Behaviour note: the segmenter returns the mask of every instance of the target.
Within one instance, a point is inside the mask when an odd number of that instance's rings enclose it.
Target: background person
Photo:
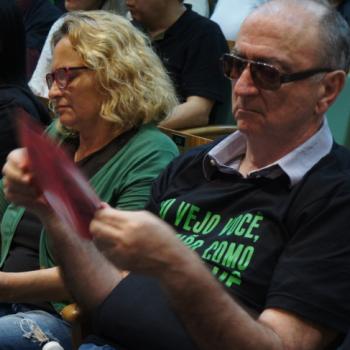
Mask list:
[[[61,17],[53,24],[48,35],[41,54],[33,74],[29,82],[29,86],[34,94],[43,98],[48,98],[48,89],[45,80],[45,76],[51,70],[52,56],[52,49],[51,44],[53,33],[62,25],[64,17]],[[117,13],[122,15],[126,15],[126,8],[124,0],[65,0],[64,4],[67,11],[86,10],[84,11],[100,9]]]
[[[168,115],[177,103],[172,85],[160,61],[148,45],[148,40],[126,20],[119,16],[103,11],[91,11],[86,13],[75,12],[66,16],[62,26],[53,38],[54,50],[52,70],[47,77],[50,99],[54,101],[59,120],[51,125],[49,132],[68,148],[72,158],[87,177],[102,200],[120,208],[141,209],[148,200],[151,182],[177,153],[177,149],[170,139],[160,132],[154,125]],[[0,348],[13,349],[41,349],[42,344],[36,337],[23,337],[23,322],[32,321],[51,339],[58,339],[65,350],[70,350],[70,327],[58,316],[69,297],[54,261],[49,241],[38,217],[23,209],[5,201],[4,194],[1,190],[0,197],[1,229],[2,239],[0,285],[1,294],[0,315]]]
[[[61,16],[62,12],[48,0],[17,0],[17,3],[22,11],[26,34],[26,44],[27,66],[27,77],[30,79],[36,66],[49,31],[54,22]]]
[[[27,85],[26,66],[26,47],[25,30],[21,13],[14,0],[5,0],[0,7],[0,108],[0,168],[4,165],[8,153],[13,149],[18,147],[15,131],[15,116],[18,108],[24,109],[28,113],[37,120],[39,120],[45,124],[49,124],[50,120],[48,112],[31,92]]]
[[[202,126],[209,124],[232,124],[231,100],[230,95],[231,91],[229,83],[223,78],[219,60],[223,53],[228,52],[227,43],[220,29],[216,24],[194,12],[180,0],[127,0],[126,2],[135,24],[143,29],[151,37],[153,47],[161,59],[172,79],[181,103],[174,111],[171,117],[161,123],[162,126],[173,129],[181,129]]]

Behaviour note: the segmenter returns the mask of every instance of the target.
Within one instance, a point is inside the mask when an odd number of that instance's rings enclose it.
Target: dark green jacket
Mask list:
[[[135,210],[142,209],[148,200],[151,183],[165,167],[178,153],[177,149],[173,142],[153,125],[146,125],[141,127],[128,143],[118,152],[90,179],[90,183],[102,201],[107,202],[110,206],[130,210]],[[6,202],[2,189],[2,183],[1,181],[0,195],[1,240],[2,242],[1,250],[0,269],[7,257],[13,237],[19,222],[23,215],[25,209]],[[39,251],[39,263],[42,268],[56,266],[50,250],[48,237],[44,230],[42,230]],[[52,303],[58,312],[67,304],[64,303]],[[54,136],[58,137],[58,133],[54,126],[50,126],[49,133]],[[61,143],[65,140],[61,137]]]

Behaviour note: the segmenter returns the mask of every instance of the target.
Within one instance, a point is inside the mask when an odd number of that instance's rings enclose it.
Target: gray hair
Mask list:
[[[317,18],[319,29],[319,35],[320,45],[319,49],[320,53],[320,60],[323,66],[343,70],[349,73],[350,65],[350,28],[347,22],[338,11],[325,0],[265,0],[252,11],[255,12],[271,5],[278,5],[280,4],[289,7],[295,5],[302,8],[312,14]]]

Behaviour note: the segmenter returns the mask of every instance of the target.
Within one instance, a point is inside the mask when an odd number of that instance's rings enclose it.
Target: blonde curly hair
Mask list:
[[[76,52],[81,56],[87,67],[95,71],[98,83],[98,87],[105,97],[101,105],[100,116],[108,121],[116,123],[117,127],[125,127],[136,126],[151,122],[157,123],[167,117],[178,103],[173,85],[162,63],[152,49],[148,38],[127,20],[120,16],[109,12],[98,10],[100,11],[79,11],[71,12],[65,16],[64,22],[58,31],[53,36],[52,43],[53,47],[64,37],[68,38]]]

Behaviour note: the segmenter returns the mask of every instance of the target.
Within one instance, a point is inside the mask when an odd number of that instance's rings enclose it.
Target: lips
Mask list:
[[[60,106],[56,106],[55,109],[58,111],[63,110],[71,107],[67,105],[58,105]]]
[[[245,114],[249,114],[253,113],[256,114],[260,114],[260,112],[258,110],[249,108],[242,107],[238,106],[239,107],[235,107],[233,113],[235,115],[244,113]]]

